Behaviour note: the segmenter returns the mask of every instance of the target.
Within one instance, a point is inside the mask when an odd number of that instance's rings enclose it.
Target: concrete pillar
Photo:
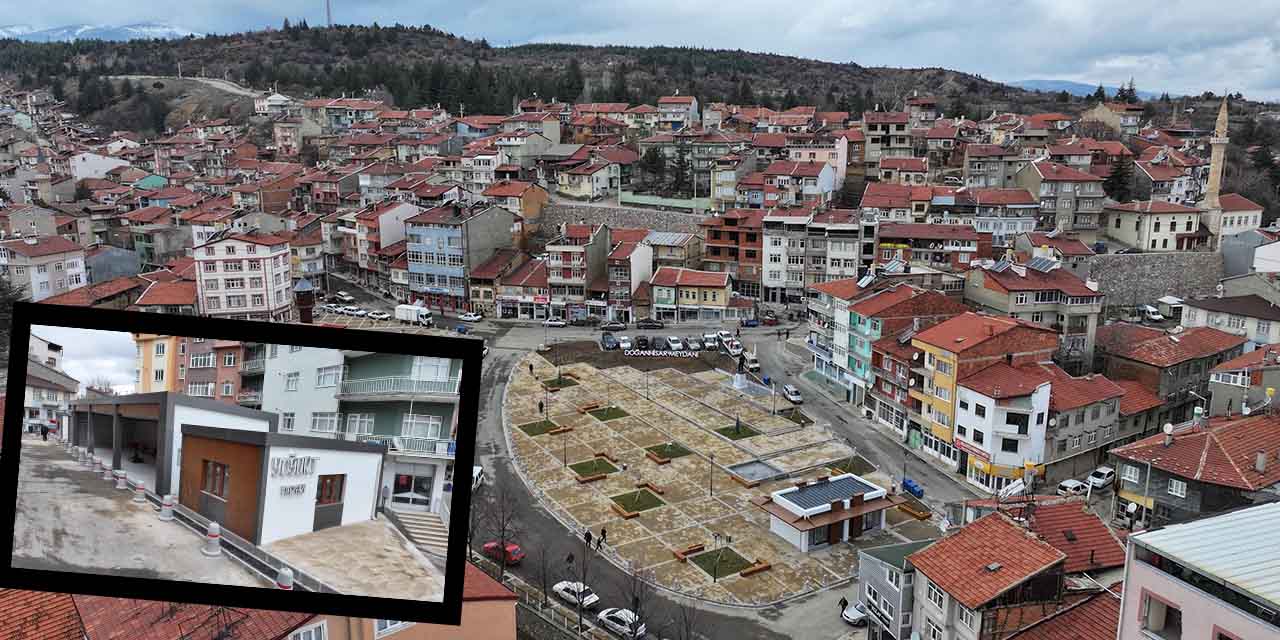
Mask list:
[[[95,446],[95,438],[93,424],[93,416],[94,414],[92,405],[90,408],[88,418],[86,441],[85,445],[92,456]]]
[[[112,440],[112,446],[113,450],[111,466],[112,469],[122,469],[122,455],[123,441],[122,426],[120,420],[119,406],[113,403]]]
[[[122,469],[113,470],[113,474],[115,478],[116,486],[116,490],[123,490],[127,489],[127,473]]]
[[[112,484],[115,480],[115,476],[112,470],[108,464],[104,461],[102,468],[102,479]]]
[[[161,509],[159,516],[160,521],[172,521],[174,518],[173,514],[174,496],[170,495],[165,495],[162,500]]]
[[[136,503],[145,503],[146,500],[145,495],[145,483],[141,480],[136,481],[136,487],[132,502]]]
[[[294,575],[291,569],[287,567],[283,567],[277,571],[276,584],[277,588],[284,590],[293,590]]]
[[[209,557],[216,557],[221,555],[221,538],[220,527],[217,522],[212,522],[207,529],[206,540],[205,544],[201,549],[201,553]]]

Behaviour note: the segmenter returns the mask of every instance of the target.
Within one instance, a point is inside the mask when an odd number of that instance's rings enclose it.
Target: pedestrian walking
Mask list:
[[[592,534],[589,529],[584,531],[584,540],[587,546],[590,547],[592,540]]]
[[[530,375],[534,375],[534,366],[531,362],[528,365]]]
[[[788,341],[790,337],[790,329],[788,329],[787,331],[786,329],[785,336]]]
[[[543,401],[539,401],[538,403],[538,407],[539,411],[540,414],[545,413],[545,406]]]
[[[606,529],[603,525],[600,532],[599,542],[604,543],[607,537],[607,533]]]
[[[43,442],[48,440],[49,428],[47,425],[41,425],[41,434]]]
[[[840,607],[840,611],[843,612],[848,608],[849,603],[846,597],[842,597],[839,603]]]
[[[736,329],[735,337],[736,337],[740,338],[741,334],[741,327],[740,327]]]

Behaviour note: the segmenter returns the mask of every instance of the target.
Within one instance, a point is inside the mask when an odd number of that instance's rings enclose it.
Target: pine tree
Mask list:
[[[641,162],[641,166],[648,183],[660,183],[664,180],[666,164],[665,159],[660,151],[655,147],[651,147],[642,157]]]
[[[127,80],[122,83],[120,91],[120,97],[122,101],[126,101],[132,98],[134,94],[134,87],[132,81]]]
[[[283,21],[282,27],[282,31],[286,32],[290,32],[292,28],[290,21],[286,16]]]
[[[1103,86],[1100,84],[1092,95],[1091,100],[1098,102],[1105,102],[1108,98],[1107,94]]]
[[[583,91],[585,82],[582,70],[579,62],[577,58],[571,58],[568,66],[561,79],[559,86],[559,100],[569,102],[576,101]]]
[[[1132,160],[1126,155],[1114,165],[1111,173],[1103,182],[1104,191],[1109,197],[1118,202],[1127,202],[1131,200],[1133,193],[1133,169]]]
[[[782,105],[783,110],[789,109],[796,106],[800,103],[799,99],[794,90],[789,88],[783,98]]]

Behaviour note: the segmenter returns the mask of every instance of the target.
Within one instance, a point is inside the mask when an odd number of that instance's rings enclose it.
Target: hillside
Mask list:
[[[440,102],[468,113],[509,111],[512,99],[533,95],[568,100],[651,102],[673,92],[696,95],[702,101],[758,102],[782,107],[806,102],[823,108],[855,111],[898,103],[914,91],[939,97],[944,113],[959,109],[973,115],[1052,98],[964,73],[940,68],[898,69],[833,63],[765,53],[687,48],[591,46],[541,44],[496,48],[481,40],[468,40],[428,27],[343,26],[325,29],[303,25],[265,31],[166,40],[39,42],[0,39],[0,68],[29,84],[41,84],[52,78],[130,74],[176,75],[180,66],[184,74],[226,77],[257,87],[277,85],[279,90],[302,95],[346,95],[381,90],[400,106]]]

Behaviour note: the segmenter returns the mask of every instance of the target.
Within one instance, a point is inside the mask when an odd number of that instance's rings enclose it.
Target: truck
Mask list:
[[[431,310],[421,306],[414,305],[402,304],[395,307],[395,317],[402,324],[409,324],[427,327],[433,326],[433,318]]]

